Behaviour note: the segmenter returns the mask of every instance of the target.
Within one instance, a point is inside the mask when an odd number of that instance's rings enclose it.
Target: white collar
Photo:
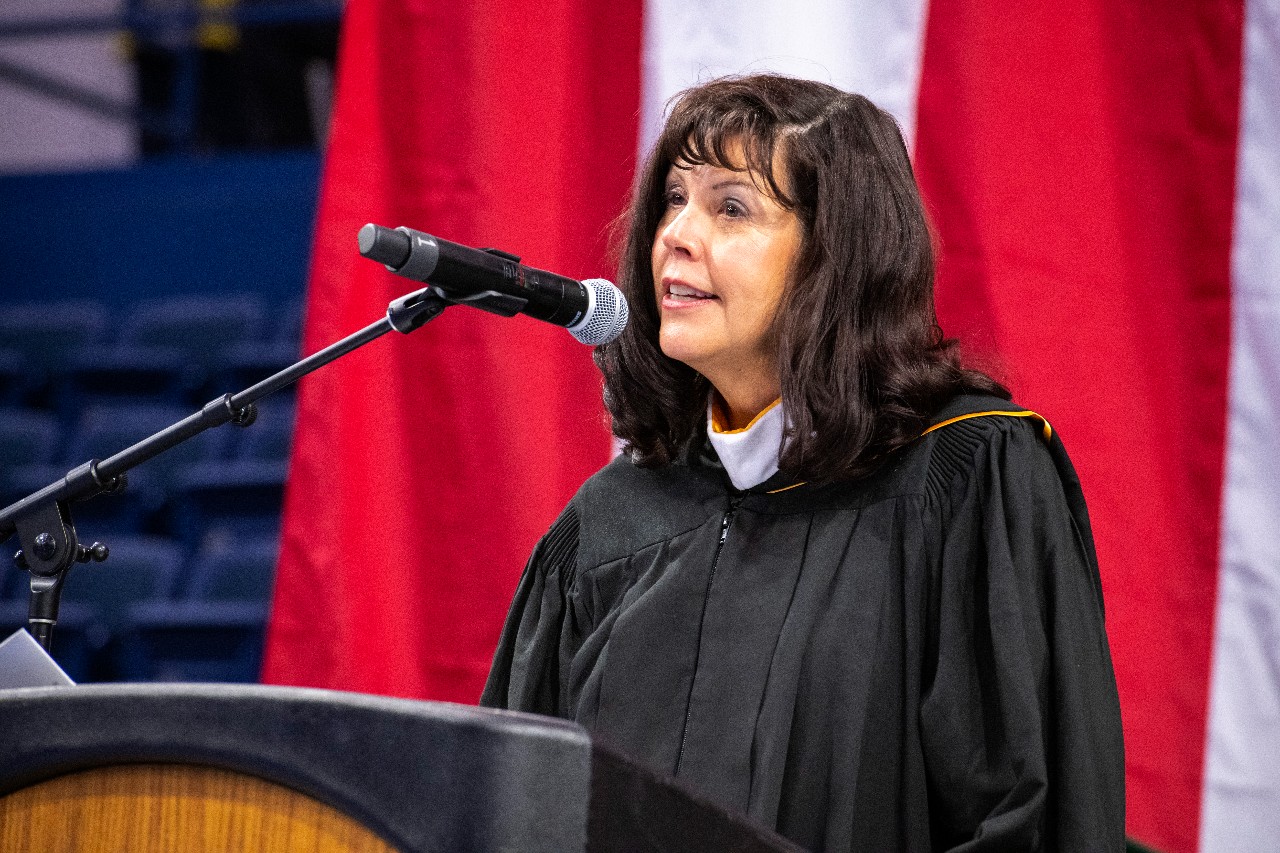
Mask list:
[[[707,425],[708,437],[734,487],[739,490],[748,489],[767,480],[777,472],[785,424],[783,408],[779,399],[758,415],[743,429],[722,432],[717,429],[711,405],[708,406]]]

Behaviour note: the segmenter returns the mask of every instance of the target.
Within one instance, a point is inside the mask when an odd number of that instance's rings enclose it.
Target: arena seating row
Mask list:
[[[251,294],[209,297],[173,297],[143,302],[132,308],[114,313],[97,300],[78,300],[6,306],[0,313],[0,405],[33,405],[54,411],[67,422],[88,406],[128,399],[193,406],[226,392],[237,392],[297,360],[301,311],[299,303],[271,308],[263,299]]]
[[[73,566],[66,580],[54,643],[55,657],[74,680],[256,681],[260,665],[263,633],[278,547],[274,538],[254,537],[213,538],[191,560],[184,560],[181,543],[161,537],[110,536],[108,561]],[[5,636],[25,624],[28,603],[25,574],[8,570],[0,599],[0,630]]]
[[[200,549],[203,538],[223,528],[249,535],[275,532],[282,498],[292,426],[292,410],[285,401],[263,401],[259,420],[246,428],[228,424],[213,428],[129,471],[127,488],[121,493],[104,495],[72,505],[73,519],[86,536],[99,532],[166,535],[182,541],[188,554]],[[90,459],[105,459],[191,413],[179,407],[120,404],[87,409],[68,437],[59,437],[58,419],[49,413],[27,410],[0,409],[0,504],[5,506],[61,478],[70,469]]]
[[[257,680],[274,565],[293,416],[293,396],[279,392],[260,401],[258,421],[244,429],[230,424],[214,428],[130,471],[126,491],[73,504],[70,510],[81,542],[106,542],[111,555],[104,564],[75,565],[67,578],[53,654],[75,680]],[[104,459],[184,417],[223,393],[240,391],[296,361],[299,351],[300,305],[272,306],[252,293],[226,296],[160,298],[115,311],[91,299],[0,307],[0,506],[6,506],[57,479],[89,458]],[[0,638],[26,622],[27,577],[6,561],[0,565]]]

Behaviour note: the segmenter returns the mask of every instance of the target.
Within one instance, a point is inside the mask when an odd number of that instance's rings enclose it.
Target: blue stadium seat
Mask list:
[[[110,550],[109,558],[103,563],[76,564],[70,571],[64,584],[63,601],[78,602],[95,609],[101,622],[110,633],[118,633],[127,620],[129,607],[136,602],[168,599],[173,594],[182,559],[182,550],[176,542],[162,537],[135,537],[121,536],[103,537]]]
[[[196,463],[184,467],[175,478],[171,497],[173,528],[186,544],[191,554],[220,541],[235,542],[250,538],[273,537],[278,535],[286,470],[285,463],[254,460],[242,460],[226,463]]]
[[[266,604],[271,597],[279,545],[275,538],[245,538],[238,541],[229,540],[212,542],[195,556],[187,573],[186,586],[181,595],[185,599],[207,601],[239,601]]]
[[[121,640],[120,671],[123,679],[133,681],[203,681],[253,683],[258,680],[261,666],[267,611],[266,603],[248,602],[185,601],[139,603],[130,609],[130,627]]]
[[[12,408],[0,408],[0,480],[3,480],[6,472],[17,466],[52,462],[60,446],[61,430],[57,418],[50,413],[30,409]]]
[[[216,367],[220,354],[226,347],[244,341],[259,340],[265,336],[263,299],[253,294],[239,295],[174,297],[140,303],[124,321],[119,341],[126,344],[180,349],[190,362],[208,371]]]
[[[144,404],[195,407],[199,401],[197,393],[204,378],[204,368],[192,362],[184,351],[175,348],[119,344],[106,347],[81,348],[69,356],[55,378],[54,405],[69,424],[79,413],[94,405]]]
[[[41,382],[61,368],[68,355],[82,346],[100,343],[107,338],[108,314],[104,305],[96,300],[69,300],[7,305],[0,312],[0,347],[21,352],[33,379]]]
[[[172,594],[183,554],[177,544],[166,538],[117,535],[104,538],[110,549],[110,556],[105,563],[76,564],[69,573],[63,589],[62,608],[72,607],[92,614],[86,635],[90,662],[79,680],[112,681],[127,678],[120,663],[123,648],[122,639],[128,632],[130,608],[141,602],[164,601]],[[55,629],[55,650],[59,643],[63,619],[61,613],[59,629]]]
[[[181,521],[178,526],[201,546],[191,563],[178,601],[142,601],[129,609],[129,627],[124,631],[118,659],[122,676],[128,680],[256,682],[260,671],[265,628],[277,553],[277,531],[283,482],[283,466],[269,463],[200,463],[185,468],[176,484]]]

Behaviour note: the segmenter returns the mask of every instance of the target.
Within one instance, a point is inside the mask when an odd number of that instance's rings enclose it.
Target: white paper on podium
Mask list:
[[[18,629],[0,644],[0,689],[26,687],[70,686],[75,683],[25,629]]]

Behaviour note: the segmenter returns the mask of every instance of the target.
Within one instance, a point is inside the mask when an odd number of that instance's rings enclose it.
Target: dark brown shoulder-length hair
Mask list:
[[[711,165],[750,172],[762,189],[800,217],[805,235],[791,280],[772,325],[782,397],[790,428],[779,468],[802,480],[821,482],[858,478],[876,469],[890,453],[917,438],[932,416],[956,393],[979,392],[1008,398],[1008,392],[987,375],[961,367],[955,341],[944,338],[934,311],[934,253],[931,235],[902,137],[894,119],[865,98],[816,82],[768,74],[715,80],[684,92],[677,100],[638,181],[628,213],[619,276],[631,309],[631,323],[617,340],[595,350],[614,430],[637,465],[656,466],[674,462],[701,432],[711,388],[704,376],[661,353],[651,252],[665,205],[665,185],[671,165]],[[732,159],[740,151],[746,163]]]

